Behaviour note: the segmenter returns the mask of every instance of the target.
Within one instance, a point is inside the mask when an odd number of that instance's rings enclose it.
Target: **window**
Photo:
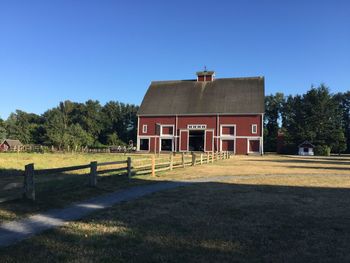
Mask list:
[[[143,133],[147,133],[147,125],[143,125],[142,127],[142,131]]]
[[[254,124],[252,126],[252,133],[255,134],[257,133],[257,126],[258,125]]]
[[[161,151],[172,151],[172,139],[161,139]]]
[[[235,136],[235,125],[221,125],[221,136]]]
[[[148,138],[146,139],[140,139],[140,150],[143,151],[148,151],[149,149],[149,140]]]
[[[162,131],[161,135],[174,135],[174,129],[173,125],[162,125]]]
[[[309,148],[305,147],[304,148],[304,152],[307,153],[309,152]]]

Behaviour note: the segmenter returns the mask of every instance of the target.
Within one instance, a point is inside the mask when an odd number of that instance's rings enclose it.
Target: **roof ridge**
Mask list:
[[[151,81],[151,84],[157,84],[174,83],[183,82],[187,82],[198,81],[195,79],[186,79],[182,80],[157,80]],[[264,76],[253,76],[249,77],[236,77],[220,78],[216,78],[212,81],[219,80],[241,80],[258,79],[264,79]]]

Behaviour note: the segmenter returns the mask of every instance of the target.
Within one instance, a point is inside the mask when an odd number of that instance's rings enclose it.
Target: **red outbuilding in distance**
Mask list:
[[[197,79],[189,80],[161,81],[153,81],[150,86],[141,104],[138,114],[137,151],[154,152],[179,152],[200,151],[204,152],[221,151],[228,151],[238,154],[263,153],[263,127],[264,105],[264,77],[228,78],[215,78],[215,71],[205,71],[197,72]]]

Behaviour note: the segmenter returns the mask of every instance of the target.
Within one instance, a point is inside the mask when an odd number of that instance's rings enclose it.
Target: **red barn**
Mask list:
[[[263,153],[263,126],[264,104],[264,77],[232,78],[215,78],[214,71],[197,72],[197,79],[191,80],[165,81],[153,81],[150,86],[141,104],[138,114],[137,149],[146,152],[155,152],[178,151],[182,152],[195,151],[230,151],[237,154]]]

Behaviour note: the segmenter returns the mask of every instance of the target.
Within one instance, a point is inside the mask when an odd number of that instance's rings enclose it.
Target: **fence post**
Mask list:
[[[127,173],[128,177],[131,177],[131,173],[132,165],[131,166],[132,162],[131,157],[127,157]]]
[[[182,152],[182,165],[184,169],[185,167],[185,159],[184,152]]]
[[[195,166],[196,162],[196,156],[192,151],[192,166]]]
[[[201,152],[200,157],[200,163],[202,166],[203,162],[203,154]]]
[[[213,164],[214,162],[215,156],[215,152],[213,150],[211,158],[212,162]]]
[[[173,170],[173,155],[174,154],[170,153],[170,157],[169,170]]]
[[[151,166],[151,176],[154,177],[155,175],[155,155],[152,155]]]
[[[211,153],[207,152],[207,158],[206,163],[209,164],[210,160],[210,154]]]
[[[94,187],[97,185],[97,161],[94,161],[90,163],[90,171],[89,182],[89,186]]]
[[[24,198],[35,201],[35,191],[34,172],[34,164],[32,163],[25,166],[24,186]]]

